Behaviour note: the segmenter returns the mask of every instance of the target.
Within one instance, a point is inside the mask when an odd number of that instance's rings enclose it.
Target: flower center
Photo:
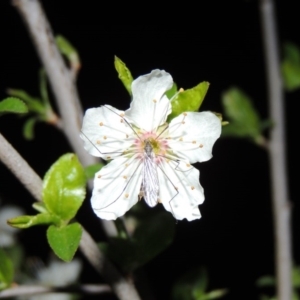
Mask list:
[[[139,153],[139,157],[144,160],[145,155],[146,151],[148,156],[151,152],[154,154],[155,158],[155,162],[158,163],[163,159],[165,158],[166,153],[169,148],[167,140],[165,137],[160,136],[155,132],[143,132],[145,133],[140,133],[139,137],[140,138],[135,140],[135,144],[134,151],[135,153]]]

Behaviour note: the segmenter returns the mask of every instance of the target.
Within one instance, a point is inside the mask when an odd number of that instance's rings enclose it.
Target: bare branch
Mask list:
[[[34,42],[37,51],[46,71],[54,94],[61,118],[62,124],[59,124],[66,136],[70,144],[78,156],[84,166],[97,163],[97,159],[89,154],[85,150],[79,135],[82,123],[82,118],[83,114],[79,99],[78,93],[75,84],[74,77],[70,71],[66,66],[60,53],[56,45],[52,30],[41,5],[38,0],[13,0],[13,3],[21,14]],[[117,232],[113,222],[111,221],[106,221],[102,223],[103,228],[108,236],[115,236]]]
[[[26,188],[36,200],[40,201],[42,193],[42,180],[14,148],[3,136],[0,132],[0,159],[7,167],[19,180]]]
[[[285,131],[284,100],[280,70],[280,65],[278,43],[273,0],[260,0],[263,41],[264,42],[268,87],[269,96],[270,118],[274,121],[275,125],[271,132],[271,137],[269,145],[269,149],[271,170],[272,190],[275,237],[276,264],[277,282],[277,294],[279,300],[283,300],[292,299],[292,286],[291,282],[292,254],[291,228],[290,219],[290,205],[288,201],[287,173],[286,168]]]
[[[71,286],[61,287],[53,287],[37,285],[26,285],[18,286],[1,291],[0,292],[0,299],[10,298],[14,297],[23,296],[30,296],[49,293],[69,293],[92,294],[99,294],[112,292],[109,286],[104,284],[84,284],[82,285]]]
[[[82,142],[79,137],[80,130],[82,122],[82,111],[77,90],[69,70],[66,66],[61,55],[58,50],[55,41],[51,28],[40,4],[38,0],[14,0],[13,3],[23,17],[34,43],[39,56],[46,70],[53,92],[55,96],[62,122],[63,131],[72,147],[76,152],[81,162],[85,165],[96,163],[96,159],[87,153],[82,146]]]
[[[101,252],[99,248],[87,231],[83,228],[82,237],[80,243],[80,249],[90,263],[103,277],[111,286],[115,294],[122,300],[140,300],[139,296],[132,283],[128,282]],[[0,133],[0,158],[4,164],[8,167],[15,176],[21,181],[36,200],[41,201],[42,189],[42,181],[32,168],[27,163],[12,146],[8,143],[4,137]]]

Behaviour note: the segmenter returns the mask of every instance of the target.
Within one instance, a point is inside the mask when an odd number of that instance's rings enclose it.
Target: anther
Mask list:
[[[130,195],[126,193],[124,196],[126,198],[130,197],[128,196]]]
[[[183,124],[185,124],[185,121],[180,122]]]
[[[180,138],[179,141],[183,141],[183,138]]]
[[[97,178],[101,178],[101,175],[98,175]]]
[[[193,186],[191,186],[191,190],[194,190],[196,188]]]
[[[155,103],[157,103],[157,100],[155,99],[152,101]]]
[[[191,165],[190,164],[186,164],[186,167],[190,167]]]
[[[200,143],[199,148],[202,148],[203,146],[203,144],[201,144]]]
[[[123,123],[124,122],[123,119],[120,119],[120,122]]]
[[[112,158],[109,156],[107,156],[108,161],[110,159]]]
[[[127,179],[127,176],[125,175],[122,177],[125,179]]]
[[[108,138],[105,136],[102,138],[105,140]]]
[[[122,113],[120,115],[121,117],[125,117],[123,116],[126,114]]]
[[[97,144],[101,144],[100,140],[97,140],[96,142]]]
[[[100,122],[99,125],[102,126],[103,126],[103,122]]]
[[[185,116],[187,116],[187,113],[185,112],[182,114]]]
[[[196,143],[195,139],[194,141],[192,141],[193,144],[197,144]]]

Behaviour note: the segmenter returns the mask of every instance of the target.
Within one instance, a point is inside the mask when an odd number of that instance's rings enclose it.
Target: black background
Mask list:
[[[196,6],[183,3],[158,4],[147,2],[137,4],[109,2],[56,1],[44,0],[43,4],[55,34],[63,34],[73,43],[80,53],[83,66],[78,79],[78,88],[84,109],[110,104],[120,109],[128,109],[129,97],[116,75],[113,63],[114,55],[119,56],[129,67],[134,77],[147,73],[156,68],[164,69],[172,75],[174,80],[180,87],[189,88],[204,80],[211,82],[210,90],[200,110],[222,111],[221,93],[235,84],[250,95],[262,118],[268,118],[268,107],[259,9],[257,1],[224,1],[198,2]],[[181,221],[176,226],[176,236],[173,245],[144,267],[152,291],[157,299],[168,299],[172,283],[182,274],[194,266],[204,266],[208,269],[211,289],[225,287],[231,291],[225,299],[258,299],[259,291],[255,286],[256,279],[263,275],[274,273],[274,257],[268,156],[265,151],[244,140],[219,139],[214,147],[213,159],[200,165],[201,183],[205,190],[206,200],[200,208],[203,217],[198,221],[191,222]],[[0,99],[5,97],[5,89],[9,87],[26,89],[31,94],[38,95],[38,72],[40,64],[34,48],[20,17],[9,1],[0,1]],[[58,157],[70,149],[62,134],[55,129],[43,124],[36,126],[36,139],[28,143],[22,136],[22,125],[24,120],[12,115],[7,115],[0,118],[0,130],[36,171],[41,177]],[[299,136],[296,123],[298,112],[295,107],[299,101],[300,91],[286,94],[287,140],[290,198],[293,204],[294,259],[299,264],[298,220],[299,208],[296,193],[296,174],[291,172],[298,166],[294,136]],[[294,1],[276,1],[280,43],[290,41],[300,44],[298,13]],[[29,213],[33,213],[31,206],[33,199],[4,166],[0,164],[0,180],[2,201],[22,205]],[[19,234],[21,241],[25,246],[28,255],[40,255],[46,259],[49,255],[43,228],[33,228]],[[87,199],[80,213],[80,221],[91,231],[97,240],[103,239],[102,230],[92,212]],[[85,268],[82,277],[82,282],[98,282],[100,277],[90,268]]]

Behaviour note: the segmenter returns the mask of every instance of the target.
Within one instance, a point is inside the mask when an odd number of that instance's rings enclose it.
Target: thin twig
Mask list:
[[[26,285],[18,286],[1,291],[0,292],[0,299],[10,298],[14,297],[23,296],[30,296],[43,294],[50,293],[69,293],[92,294],[100,294],[107,293],[111,292],[111,288],[107,285],[103,284],[85,284],[81,285],[77,285],[61,287],[53,287],[38,285]]]
[[[275,125],[271,132],[269,148],[272,186],[273,210],[274,217],[275,237],[277,288],[277,295],[279,300],[288,300],[292,299],[291,271],[292,265],[292,246],[290,216],[290,205],[288,199],[287,174],[286,168],[285,131],[284,100],[280,70],[280,64],[277,34],[273,0],[261,0],[260,2],[262,29],[266,63],[269,98],[270,116]]]
[[[90,263],[103,277],[111,286],[115,294],[122,300],[140,300],[139,296],[132,283],[128,282],[100,251],[98,246],[86,230],[83,228],[82,237],[80,243],[80,249]],[[21,181],[36,200],[41,201],[42,189],[42,181],[32,168],[27,163],[5,138],[0,133],[0,159],[20,181]]]
[[[19,180],[26,188],[36,200],[41,201],[42,189],[42,180],[28,164],[12,146],[3,136],[0,132],[0,159],[7,167]]]
[[[52,88],[62,121],[62,128],[70,144],[78,156],[82,164],[85,166],[98,162],[96,158],[87,153],[79,136],[82,123],[83,114],[74,80],[61,55],[56,45],[52,30],[41,5],[38,0],[11,0],[22,16],[34,43],[40,59],[44,66]],[[103,228],[108,236],[114,236],[118,233],[112,221],[104,221],[102,224]]]

